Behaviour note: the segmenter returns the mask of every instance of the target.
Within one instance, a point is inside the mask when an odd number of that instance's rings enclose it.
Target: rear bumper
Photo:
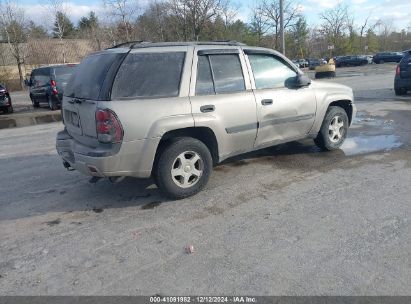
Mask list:
[[[56,148],[63,161],[70,165],[70,167],[87,175],[101,177],[130,176],[142,178],[150,178],[156,150],[159,142],[158,138],[133,141],[127,142],[123,142],[117,151],[110,151],[106,149],[94,148],[85,146],[76,141],[64,130],[57,135]]]

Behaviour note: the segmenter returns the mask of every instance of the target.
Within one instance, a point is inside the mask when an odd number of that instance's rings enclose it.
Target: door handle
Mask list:
[[[273,100],[271,99],[263,99],[261,102],[262,105],[269,105],[273,104]]]
[[[200,111],[203,113],[213,112],[215,110],[215,106],[213,105],[205,105],[200,107]]]

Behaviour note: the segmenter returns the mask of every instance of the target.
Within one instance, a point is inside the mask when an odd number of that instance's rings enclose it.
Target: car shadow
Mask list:
[[[100,213],[107,209],[121,209],[133,207],[144,210],[153,209],[160,204],[173,202],[162,195],[152,179],[127,178],[120,182],[113,184],[107,179],[102,179],[95,183],[89,183],[90,178],[76,171],[68,172],[64,169],[58,155],[36,155],[38,156],[17,157],[5,159],[0,159],[0,163],[7,165],[0,176],[4,182],[1,186],[3,194],[0,204],[0,221],[42,215],[55,212],[71,213],[76,212]],[[299,142],[293,142],[264,149],[234,157],[226,160],[214,168],[216,175],[226,174],[222,168],[237,167],[254,163],[267,163],[290,169],[294,168],[303,169],[302,163],[306,163],[305,169],[310,170],[315,164],[305,159],[310,155],[325,156],[329,158],[344,157],[344,152],[323,153],[314,145],[311,140]],[[13,164],[18,164],[15,171],[13,180],[7,178],[6,172],[12,170]],[[18,183],[12,181],[18,179]]]

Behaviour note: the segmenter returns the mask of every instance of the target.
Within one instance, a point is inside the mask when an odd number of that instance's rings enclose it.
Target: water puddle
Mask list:
[[[399,140],[398,136],[392,135],[379,135],[377,136],[359,136],[346,139],[344,143],[341,147],[345,154],[349,156],[352,155],[363,154],[380,151],[389,151],[393,149],[401,146],[403,144]]]
[[[354,117],[353,125],[356,126],[376,126],[382,128],[388,128],[392,129],[393,128],[394,120],[383,120],[376,116],[368,115],[366,113],[362,112],[358,112],[355,118]]]

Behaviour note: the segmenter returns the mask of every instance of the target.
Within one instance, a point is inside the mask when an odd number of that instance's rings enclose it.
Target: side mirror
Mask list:
[[[31,84],[31,80],[26,79],[25,78],[24,83],[26,86],[31,86],[32,82]]]
[[[304,74],[299,74],[296,79],[296,87],[300,88],[303,87],[309,86],[311,83],[311,79],[307,76]]]

